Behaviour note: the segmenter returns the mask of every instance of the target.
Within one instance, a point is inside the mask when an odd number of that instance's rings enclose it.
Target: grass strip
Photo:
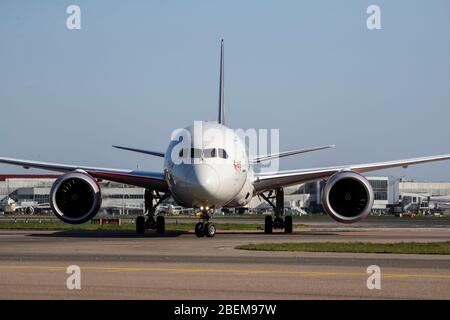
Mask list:
[[[351,253],[377,253],[400,254],[423,254],[446,255],[450,255],[450,241],[445,242],[431,242],[425,243],[411,242],[389,243],[375,243],[353,242],[330,242],[298,243],[271,243],[249,244],[238,246],[237,249],[248,250],[273,251],[310,252],[328,252]]]

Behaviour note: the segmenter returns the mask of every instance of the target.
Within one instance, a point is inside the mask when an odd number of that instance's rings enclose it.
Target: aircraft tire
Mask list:
[[[265,226],[264,230],[265,234],[271,234],[273,229],[273,223],[272,216],[268,215],[266,216],[265,217]]]
[[[164,234],[165,232],[165,220],[164,216],[157,216],[156,219],[156,230],[158,234]]]
[[[205,235],[204,228],[204,224],[202,222],[198,222],[195,226],[195,233],[197,237],[204,237]]]
[[[214,237],[214,236],[216,232],[216,228],[214,224],[210,223],[206,223],[204,227],[204,232],[207,237]]]
[[[284,229],[285,233],[292,233],[293,229],[293,227],[292,216],[286,216],[284,222]]]
[[[145,218],[142,216],[138,216],[136,219],[136,233],[139,234],[144,234],[145,232]]]

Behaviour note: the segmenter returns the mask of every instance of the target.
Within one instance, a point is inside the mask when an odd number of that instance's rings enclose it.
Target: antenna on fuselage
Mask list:
[[[221,41],[221,45],[220,66],[220,78],[219,99],[219,106],[218,123],[221,124],[225,124],[224,103],[224,47],[223,38]]]

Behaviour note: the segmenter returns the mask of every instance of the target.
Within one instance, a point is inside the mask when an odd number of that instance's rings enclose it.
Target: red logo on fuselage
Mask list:
[[[235,170],[240,172],[241,170],[241,163],[240,161],[234,160],[233,162],[233,166]]]

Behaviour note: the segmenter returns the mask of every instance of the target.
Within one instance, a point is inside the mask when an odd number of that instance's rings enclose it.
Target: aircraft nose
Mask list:
[[[220,185],[219,176],[215,169],[209,165],[205,164],[201,164],[199,165],[195,165],[192,169],[189,177],[192,185],[192,192],[197,198],[214,197],[218,190]]]

